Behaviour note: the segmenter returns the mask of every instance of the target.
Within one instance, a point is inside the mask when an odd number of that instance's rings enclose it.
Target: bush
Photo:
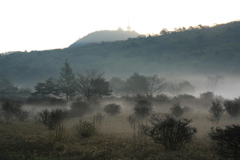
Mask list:
[[[111,103],[113,104],[109,104],[104,107],[104,111],[109,115],[113,116],[119,114],[121,109],[121,106],[117,104]]]
[[[76,101],[72,103],[70,107],[70,111],[69,116],[72,117],[81,117],[86,114],[86,113],[90,111],[89,104],[86,102],[80,101]]]
[[[37,122],[41,123],[48,127],[51,130],[53,130],[57,128],[66,118],[68,114],[68,112],[60,109],[57,109],[50,111],[46,109],[38,113],[37,118],[36,117]]]
[[[173,105],[174,106],[170,108],[171,114],[173,116],[177,118],[181,117],[184,113],[188,111],[190,109],[187,107],[181,107],[180,103],[176,103]]]
[[[22,103],[19,101],[4,100],[3,104],[1,105],[1,109],[3,112],[3,114],[6,120],[10,120],[9,119],[14,117],[21,121],[25,121],[28,118],[29,114],[27,111],[22,110]]]
[[[152,110],[152,104],[146,100],[141,100],[137,101],[137,103],[134,108],[134,113],[137,117],[138,118],[143,119],[149,115],[150,115],[150,114]]]
[[[225,128],[226,129],[216,128],[212,128],[210,133],[209,134],[210,137],[213,141],[216,144],[214,148],[217,152],[220,155],[228,159],[230,158],[235,159],[240,159],[240,126],[238,125],[230,125]]]
[[[86,121],[80,120],[78,123],[73,126],[73,129],[77,137],[81,137],[88,138],[92,136],[96,133],[96,129],[94,123],[92,123],[88,121]]]
[[[209,110],[209,111],[211,115],[212,116],[208,119],[211,120],[212,122],[216,122],[218,123],[221,117],[224,112],[224,109],[220,100],[213,100],[212,103],[212,105],[210,109]]]
[[[148,136],[152,137],[155,142],[164,146],[166,150],[174,150],[172,151],[179,150],[182,146],[183,144],[191,142],[193,138],[193,136],[197,131],[197,129],[188,125],[193,121],[189,119],[178,120],[168,116],[162,117],[158,115],[153,115],[150,121],[152,125],[151,127],[146,125],[142,125],[142,129],[144,133]]]
[[[240,114],[240,101],[237,99],[233,100],[226,100],[224,103],[225,108],[228,114],[232,117],[238,117]]]

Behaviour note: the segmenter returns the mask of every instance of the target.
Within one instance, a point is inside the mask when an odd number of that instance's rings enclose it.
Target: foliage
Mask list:
[[[140,94],[144,94],[143,95],[147,93],[147,78],[145,76],[141,75],[140,74],[135,72],[133,75],[132,75],[126,80],[124,89],[125,89],[127,93],[134,95]]]
[[[228,125],[224,128],[226,129],[218,128],[212,128],[210,133],[209,134],[210,137],[215,144],[216,144],[215,149],[219,155],[220,155],[228,159],[230,158],[233,159],[240,159],[240,126],[238,125],[234,125],[234,124],[232,125]]]
[[[152,110],[152,105],[149,101],[145,100],[139,100],[138,102],[137,100],[137,104],[134,106],[133,111],[134,109],[134,113],[138,118],[143,119],[148,116],[149,116]]]
[[[14,117],[15,117],[19,120],[21,121],[25,121],[28,118],[29,114],[28,112],[22,109],[22,102],[10,100],[4,100],[3,104],[1,106],[1,110],[3,111],[3,115],[4,115],[6,120],[8,120]]]
[[[76,100],[76,101],[71,103],[69,114],[70,117],[81,117],[90,111],[90,108],[88,103],[83,101]]]
[[[189,126],[189,124],[193,121],[189,119],[177,120],[171,117],[167,116],[163,117],[157,116],[152,116],[150,121],[152,125],[153,126],[142,125],[142,129],[145,134],[153,138],[153,140],[157,143],[162,144],[165,148],[167,150],[174,150],[172,151],[178,150],[186,143],[188,143],[192,141],[194,135],[197,131],[198,130],[194,127]]]
[[[81,74],[80,73],[76,83],[77,91],[88,101],[94,100],[95,99],[100,98],[103,96],[107,96],[111,95],[112,90],[110,89],[110,85],[108,81],[105,80],[105,78],[103,78],[103,73],[99,73],[95,70],[87,70],[85,73],[85,75]]]
[[[53,78],[50,78],[46,80],[45,83],[42,83],[38,82],[36,86],[33,88],[35,88],[35,92],[32,93],[32,95],[36,96],[40,96],[42,97],[47,96],[54,95],[58,96],[59,94],[59,88],[57,83],[55,82],[54,82]]]
[[[211,117],[209,119],[214,122],[217,122],[218,123],[221,117],[225,110],[224,109],[222,103],[219,99],[214,100],[212,101],[212,105],[210,109],[209,110],[209,111],[211,115]]]
[[[48,129],[53,130],[57,128],[66,118],[68,114],[68,112],[60,109],[57,109],[49,111],[50,110],[44,109],[46,110],[43,110],[37,114],[36,121],[48,127]]]
[[[231,117],[238,117],[240,114],[240,100],[238,99],[234,99],[236,100],[225,100],[224,105],[227,112]]]
[[[77,137],[81,137],[88,138],[92,136],[96,133],[96,129],[94,123],[88,122],[90,121],[79,120],[79,122],[73,126],[73,129]]]
[[[182,81],[184,82],[176,83],[170,82],[167,84],[167,88],[168,92],[174,96],[176,96],[180,94],[193,93],[195,89],[195,88],[191,83],[187,81]]]
[[[76,92],[75,85],[75,75],[74,75],[71,67],[70,66],[69,62],[66,60],[64,64],[64,67],[61,68],[59,83],[57,84],[59,84],[59,88],[60,92],[65,94],[66,96],[67,101],[68,101],[70,97],[75,96]]]
[[[119,114],[121,109],[121,106],[117,104],[113,103],[109,104],[105,106],[104,107],[104,111],[108,114],[112,116]]]
[[[173,116],[177,118],[181,117],[183,114],[189,110],[188,107],[181,107],[180,103],[176,103],[172,105],[174,106],[170,108],[171,114]]]

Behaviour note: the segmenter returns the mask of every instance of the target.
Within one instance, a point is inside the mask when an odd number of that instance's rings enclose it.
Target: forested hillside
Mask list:
[[[34,84],[42,80],[45,80],[50,77],[58,77],[61,66],[67,58],[75,73],[79,73],[89,69],[96,69],[103,71],[107,74],[116,76],[117,75],[131,74],[136,71],[142,73],[185,73],[189,74],[194,73],[198,74],[207,73],[213,73],[240,74],[240,21],[218,25],[211,27],[201,25],[187,28],[180,28],[170,32],[166,30],[162,30],[160,35],[151,36],[145,37],[131,38],[125,41],[105,42],[90,44],[78,47],[72,47],[61,49],[41,51],[21,52],[14,52],[0,55],[0,77],[8,78],[19,84]]]

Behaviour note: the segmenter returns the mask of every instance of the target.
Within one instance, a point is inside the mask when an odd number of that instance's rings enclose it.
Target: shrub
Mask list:
[[[189,126],[189,125],[192,121],[193,120],[189,119],[178,120],[168,116],[163,117],[155,115],[154,114],[151,118],[150,123],[151,121],[152,126],[142,125],[142,129],[144,133],[148,136],[152,137],[155,142],[164,146],[166,150],[174,150],[172,151],[179,150],[182,146],[183,144],[191,142],[193,138],[193,136],[197,131],[197,129],[193,127]]]
[[[240,113],[240,103],[238,99],[234,99],[236,100],[226,100],[224,103],[225,108],[228,114],[232,117],[238,117]]]
[[[4,100],[3,105],[2,103],[1,108],[3,112],[3,114],[6,120],[7,120],[14,117],[21,121],[23,121],[27,119],[29,115],[30,114],[26,111],[22,110],[22,103],[20,101]]]
[[[238,125],[230,125],[225,128],[226,129],[218,128],[212,128],[210,133],[209,134],[210,137],[213,141],[216,144],[214,148],[217,152],[220,155],[228,159],[229,158],[236,159],[240,159],[240,126]]]
[[[181,107],[180,103],[176,103],[173,105],[174,106],[170,108],[171,114],[173,116],[177,118],[181,117],[184,113],[188,111],[190,109],[187,107]]]
[[[50,111],[46,109],[38,113],[37,118],[36,117],[37,122],[41,123],[48,127],[51,130],[57,129],[55,128],[57,127],[64,121],[68,114],[68,112],[60,109],[57,109]]]
[[[80,101],[76,101],[72,103],[70,107],[70,111],[69,116],[72,117],[81,117],[86,114],[86,113],[90,111],[89,104],[86,102]]]
[[[137,102],[137,103],[134,108],[134,113],[137,117],[138,118],[143,119],[149,115],[151,113],[152,109],[152,104],[146,100],[140,100],[138,101]]]
[[[80,120],[78,123],[73,126],[73,129],[77,137],[82,137],[87,138],[92,136],[96,133],[96,129],[94,123],[92,123],[88,121],[86,121]]]
[[[217,122],[218,123],[220,119],[220,118],[224,112],[224,109],[220,100],[213,100],[212,103],[212,105],[210,109],[209,110],[209,111],[211,115],[212,116],[208,119],[213,122]]]
[[[117,104],[111,103],[113,104],[109,104],[104,107],[104,111],[109,115],[113,116],[119,114],[121,109],[121,106]]]

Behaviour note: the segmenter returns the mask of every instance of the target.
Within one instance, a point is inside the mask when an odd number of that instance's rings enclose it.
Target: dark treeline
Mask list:
[[[92,69],[97,68],[109,75],[116,73],[120,76],[136,72],[147,73],[166,73],[170,72],[177,73],[222,73],[238,75],[240,66],[239,60],[240,58],[240,21],[218,25],[211,27],[201,25],[193,27],[176,29],[170,32],[165,29],[161,30],[159,35],[148,36],[135,38],[131,38],[125,41],[107,42],[103,42],[94,44],[90,44],[78,47],[73,47],[61,49],[41,51],[21,52],[12,52],[0,55],[0,77],[10,79],[18,84],[33,85],[37,82],[45,80],[50,77],[59,78],[59,70],[66,57],[71,63],[72,67],[75,72],[82,72],[88,69]]]

